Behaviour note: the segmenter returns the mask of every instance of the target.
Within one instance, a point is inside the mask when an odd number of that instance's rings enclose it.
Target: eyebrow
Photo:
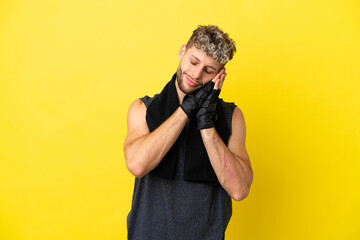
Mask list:
[[[210,65],[207,65],[205,66],[211,68],[216,71],[216,68]],[[191,55],[192,57],[199,61],[201,60],[199,59],[195,56],[195,55]]]

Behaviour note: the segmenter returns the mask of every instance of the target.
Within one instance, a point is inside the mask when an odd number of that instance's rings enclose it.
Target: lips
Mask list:
[[[186,75],[185,76],[186,80],[189,86],[190,84],[191,87],[195,87],[199,85],[200,84],[198,84],[191,79]]]

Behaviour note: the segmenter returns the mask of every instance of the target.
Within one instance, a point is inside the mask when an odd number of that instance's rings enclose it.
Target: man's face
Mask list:
[[[207,56],[205,52],[194,47],[194,46],[187,49],[185,45],[183,45],[179,53],[178,57],[180,61],[177,71],[177,81],[179,88],[183,93],[187,94],[191,94],[213,79],[223,66],[220,63],[216,62],[214,58]]]

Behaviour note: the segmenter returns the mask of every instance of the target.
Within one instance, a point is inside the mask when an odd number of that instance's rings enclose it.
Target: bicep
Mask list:
[[[127,116],[127,132],[125,141],[124,146],[124,148],[126,148],[128,144],[132,143],[136,139],[149,133],[149,130],[146,121],[146,108],[143,102],[139,99],[136,99],[130,106]]]
[[[232,132],[228,142],[228,147],[231,152],[240,158],[244,161],[250,166],[250,162],[248,154],[246,148],[245,144],[246,132],[245,120],[242,111],[238,108],[236,107],[233,114],[232,121]]]

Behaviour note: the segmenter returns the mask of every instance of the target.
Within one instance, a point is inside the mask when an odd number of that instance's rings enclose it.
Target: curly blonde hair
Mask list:
[[[206,26],[200,24],[197,29],[194,30],[191,37],[186,45],[187,49],[194,46],[198,49],[203,51],[209,56],[214,58],[218,62],[223,65],[224,65],[233,58],[233,56],[236,51],[235,42],[230,38],[228,34],[223,32],[220,28],[214,25],[210,25]]]

